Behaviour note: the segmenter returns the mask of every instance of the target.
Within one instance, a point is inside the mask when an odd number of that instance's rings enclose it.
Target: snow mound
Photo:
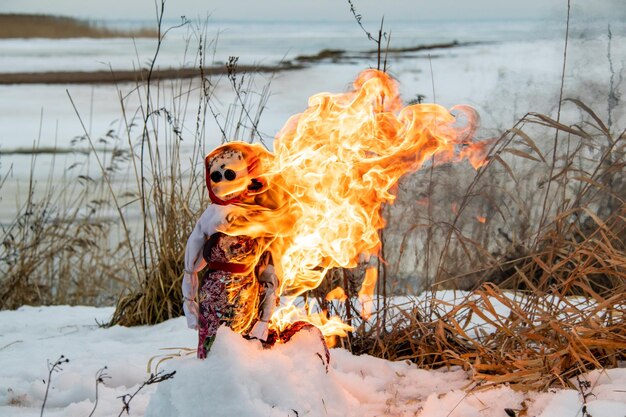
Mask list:
[[[174,379],[160,383],[146,410],[146,417],[158,417],[243,416],[356,416],[374,415],[407,408],[405,402],[424,398],[434,392],[443,393],[467,384],[466,374],[459,370],[448,372],[429,372],[403,362],[390,362],[367,356],[357,357],[342,349],[332,349],[330,367],[326,370],[323,347],[317,335],[303,331],[295,335],[289,343],[264,350],[259,342],[246,340],[226,328],[220,328],[214,346],[205,361],[192,358],[170,361],[167,366],[177,371]]]
[[[328,415],[343,415],[334,410],[344,410],[355,404],[355,399],[346,394],[339,381],[326,371],[323,346],[318,336],[305,331],[297,333],[290,343],[276,346],[272,349],[263,349],[259,341],[248,341],[227,328],[222,327],[206,360],[187,358],[167,364],[177,370],[174,379],[161,383],[153,396],[146,412],[146,417],[197,417],[206,416],[208,412],[213,416],[326,415],[325,407],[329,411]]]

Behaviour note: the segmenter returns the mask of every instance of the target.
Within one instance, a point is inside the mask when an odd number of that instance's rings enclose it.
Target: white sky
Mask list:
[[[367,20],[378,21],[384,13],[386,20],[431,20],[450,19],[454,20],[473,19],[516,19],[555,17],[559,18],[565,15],[567,8],[567,0],[386,0],[352,0],[358,11]],[[318,20],[352,20],[346,0],[166,0],[166,18],[177,18],[182,15],[192,18],[209,14],[216,19],[259,20],[290,20],[295,21]],[[155,0],[0,0],[0,13],[12,12],[58,14],[93,19],[123,18],[132,19],[149,19],[155,16]],[[614,17],[616,13],[626,17],[626,0],[571,0],[574,7],[589,17],[607,14]]]

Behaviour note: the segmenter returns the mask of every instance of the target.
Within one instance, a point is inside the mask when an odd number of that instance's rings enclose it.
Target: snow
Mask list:
[[[318,337],[306,332],[298,333],[290,343],[266,351],[256,341],[248,341],[222,327],[207,360],[199,361],[188,349],[196,346],[196,333],[186,328],[184,318],[175,319],[153,326],[100,328],[97,323],[107,321],[113,312],[112,308],[55,306],[51,307],[23,307],[15,311],[0,311],[0,417],[39,416],[46,388],[47,362],[64,355],[71,360],[62,366],[62,371],[53,374],[44,416],[88,416],[93,409],[96,396],[95,374],[106,365],[108,378],[98,388],[98,403],[93,416],[118,416],[123,407],[121,396],[135,392],[148,377],[148,363],[153,357],[152,370],[160,355],[174,354],[174,358],[164,361],[159,368],[166,372],[176,371],[174,378],[142,389],[130,403],[130,416],[162,417],[227,416],[360,416],[497,417],[506,416],[504,409],[525,410],[529,417],[582,416],[583,398],[577,390],[553,390],[545,393],[519,392],[507,386],[486,389],[473,381],[468,373],[458,368],[425,370],[407,362],[392,362],[364,355],[356,356],[342,349],[331,349],[331,361],[327,371],[321,358],[323,350]],[[590,372],[585,378],[591,384],[586,396],[587,412],[595,417],[626,416],[626,368]]]

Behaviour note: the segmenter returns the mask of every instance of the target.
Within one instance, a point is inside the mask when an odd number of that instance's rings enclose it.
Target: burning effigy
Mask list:
[[[476,113],[467,106],[458,106],[450,110],[435,104],[403,105],[396,82],[387,73],[371,69],[361,72],[354,82],[352,91],[337,94],[323,93],[311,96],[306,111],[291,117],[275,137],[272,153],[259,144],[231,142],[214,149],[205,159],[207,186],[212,203],[201,216],[187,243],[183,284],[184,308],[189,327],[199,330],[198,357],[205,357],[220,325],[224,324],[246,337],[259,339],[269,345],[288,340],[295,330],[314,327],[324,336],[344,336],[352,328],[337,317],[329,317],[323,312],[313,313],[295,303],[303,294],[318,287],[332,268],[354,268],[365,259],[378,256],[381,243],[378,231],[386,225],[380,211],[383,205],[393,203],[395,187],[402,176],[417,170],[427,161],[438,163],[468,159],[476,169],[485,162],[487,143],[472,141],[478,123]],[[375,268],[367,268],[359,296],[367,316],[377,277]],[[198,272],[206,267],[206,272],[199,283]]]

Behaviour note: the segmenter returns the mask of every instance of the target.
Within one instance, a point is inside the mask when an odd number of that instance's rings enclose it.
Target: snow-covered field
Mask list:
[[[391,362],[367,356],[355,356],[342,349],[331,349],[331,361],[327,373],[319,354],[321,346],[315,336],[300,332],[290,343],[265,351],[257,342],[245,340],[223,327],[220,332],[208,359],[201,361],[177,348],[195,348],[196,333],[186,328],[184,317],[153,326],[100,328],[97,323],[106,321],[114,311],[110,308],[76,307],[59,306],[55,307],[23,307],[15,311],[0,311],[0,417],[40,416],[48,374],[47,361],[54,361],[62,355],[71,360],[52,376],[43,416],[118,416],[123,409],[122,396],[134,393],[149,376],[147,369],[151,357],[180,352],[184,354],[164,362],[160,368],[167,372],[177,371],[172,379],[143,388],[130,403],[130,416],[172,417],[233,416],[344,416],[506,417],[506,409],[517,410],[521,415],[543,417],[622,417],[626,415],[626,369],[614,369],[588,374],[585,379],[592,385],[586,396],[586,416],[581,393],[572,389],[552,390],[546,393],[519,392],[507,386],[484,389],[460,369],[423,370],[404,362]],[[93,413],[96,397],[96,373],[105,366],[108,377],[98,387],[98,403]]]

